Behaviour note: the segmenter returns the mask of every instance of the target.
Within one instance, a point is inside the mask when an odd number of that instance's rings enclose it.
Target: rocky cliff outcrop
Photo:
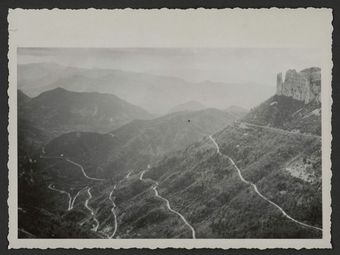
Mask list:
[[[285,74],[284,82],[282,78],[282,73],[277,74],[277,90],[276,94],[291,97],[295,99],[300,101],[304,101],[306,104],[314,100],[321,103],[321,69],[317,67],[311,67],[298,72],[295,70],[288,70]]]

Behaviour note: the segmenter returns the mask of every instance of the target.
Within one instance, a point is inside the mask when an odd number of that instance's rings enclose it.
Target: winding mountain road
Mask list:
[[[90,180],[100,181],[104,181],[104,179],[102,179],[90,177],[87,175],[82,165],[71,160],[66,158],[65,161],[66,161],[74,165],[78,166],[81,170],[85,178],[89,179]]]
[[[143,170],[140,175],[139,180],[142,181],[143,181],[143,175],[145,174],[146,170]]]
[[[87,188],[89,187],[84,187],[83,189],[79,190],[73,198],[71,204],[71,209],[73,209],[76,198],[78,197],[81,192]]]
[[[91,213],[91,217],[96,223],[96,224],[91,230],[95,231],[96,233],[97,231],[99,226],[99,222],[96,217],[94,209],[91,208],[88,204],[92,197],[91,190],[91,188],[89,188],[87,189],[88,197],[85,202],[84,205],[90,212]]]
[[[167,199],[159,195],[157,188],[159,184],[158,182],[151,179],[147,179],[150,180],[155,184],[152,187],[155,193],[155,196],[164,201],[165,201],[166,205],[168,210],[173,213],[180,217],[184,224],[188,226],[192,234],[192,238],[195,239],[196,239],[196,234],[195,230],[189,223],[182,214],[175,210],[171,208],[170,203]],[[148,170],[143,170],[140,175],[140,178],[138,178],[142,181],[144,181],[143,177],[145,173]]]
[[[55,185],[53,184],[49,184],[48,188],[51,190],[59,192],[59,193],[67,195],[69,200],[68,202],[68,206],[67,210],[70,211],[73,207],[74,200],[72,204],[72,197],[70,193],[63,190],[62,190],[55,188]]]
[[[36,236],[22,228],[17,229],[20,231],[18,232],[21,232],[27,236],[29,238],[36,238]]]
[[[93,177],[89,177],[86,173],[82,165],[71,160],[62,156],[46,156],[40,155],[40,158],[47,159],[61,159],[66,161],[80,168],[81,171],[83,175],[86,179],[97,181],[104,181],[104,179],[95,178]]]
[[[111,239],[115,236],[118,226],[116,213],[115,211],[116,205],[113,198],[112,199],[112,195],[115,189],[116,189],[116,184],[111,192],[110,191],[109,197],[110,201],[111,201],[113,206],[112,207],[111,211],[114,217],[115,225],[113,233],[108,237]]]
[[[246,180],[242,175],[241,171],[230,157],[226,155],[221,153],[220,150],[219,146],[213,137],[210,135],[209,137],[215,146],[218,154],[227,158],[231,163],[237,171],[238,175],[242,182],[252,186],[254,190],[261,198],[277,208],[277,210],[278,208],[283,215],[283,216],[296,223],[302,226],[320,231],[323,231],[323,229],[318,227],[313,226],[299,221],[290,216],[278,205],[266,197],[261,193],[259,191],[257,187],[254,183],[251,182]]]
[[[301,136],[317,138],[317,139],[321,139],[321,136],[312,134],[303,133],[295,132],[278,128],[267,126],[259,125],[247,122],[243,122],[241,123],[247,126],[260,128],[268,130],[277,132],[283,134],[301,135]]]
[[[132,171],[128,172],[128,174],[124,177],[127,179],[129,179],[130,175],[131,175]]]
[[[173,210],[170,205],[170,202],[165,198],[159,195],[158,191],[157,190],[157,186],[153,186],[152,190],[153,189],[155,193],[155,196],[159,198],[164,201],[165,201],[167,207],[169,211],[170,211],[175,214],[179,216],[185,224],[186,225],[190,228],[192,234],[192,238],[195,239],[196,239],[196,234],[195,230],[188,222],[182,214],[177,211]]]

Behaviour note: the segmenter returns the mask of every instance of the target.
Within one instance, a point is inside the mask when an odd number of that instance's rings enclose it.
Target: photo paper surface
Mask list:
[[[331,131],[332,13],[330,9],[201,9],[130,10],[31,10],[15,9],[9,11],[9,163],[9,248],[25,248],[175,248],[330,248],[331,180]]]

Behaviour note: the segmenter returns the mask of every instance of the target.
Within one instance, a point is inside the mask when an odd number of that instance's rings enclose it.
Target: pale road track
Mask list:
[[[102,179],[90,177],[87,175],[82,165],[80,165],[80,164],[73,161],[67,158],[56,156],[44,156],[40,155],[40,158],[49,159],[61,159],[66,161],[80,168],[82,173],[84,176],[86,178],[90,180],[100,181],[104,181],[104,179]]]
[[[219,146],[213,137],[210,135],[209,137],[215,146],[219,155],[227,157],[237,171],[238,175],[242,182],[252,186],[254,190],[261,198],[277,208],[283,215],[284,216],[290,220],[300,225],[305,227],[314,229],[319,231],[323,231],[323,229],[321,228],[306,224],[295,219],[290,216],[278,205],[266,197],[261,193],[259,191],[256,185],[253,183],[244,179],[240,170],[234,162],[230,157],[220,152]]]
[[[69,199],[68,203],[68,207],[67,210],[69,211],[73,208],[72,203],[72,197],[70,193],[63,190],[62,190],[55,188],[56,187],[52,184],[49,184],[48,188],[54,191],[56,191],[62,194],[63,194],[67,195]]]
[[[36,236],[22,228],[19,228],[19,231],[27,235],[28,236],[30,237],[28,238],[36,238]]]
[[[141,180],[143,180],[143,176],[146,171],[147,170],[143,170],[140,175],[139,180],[143,181]]]
[[[75,196],[73,198],[71,204],[71,209],[73,209],[76,198],[78,197],[81,192],[87,188],[89,187],[84,187],[83,189],[79,190]]]
[[[110,201],[111,201],[113,206],[112,207],[111,211],[114,217],[115,225],[113,233],[108,237],[111,239],[115,236],[118,226],[116,213],[115,211],[116,205],[113,198],[112,199],[112,195],[115,189],[116,189],[116,184],[111,192],[110,191],[109,197]]]
[[[77,198],[82,190],[79,190],[72,200],[71,205],[71,209],[73,209],[76,198]]]
[[[87,187],[84,188],[78,191],[74,197],[72,198],[71,194],[69,192],[55,188],[54,184],[51,184],[47,187],[50,189],[54,191],[56,191],[60,193],[65,194],[68,196],[69,200],[68,204],[68,208],[67,210],[69,211],[73,209],[75,201],[76,201],[76,199],[83,190],[87,188]]]
[[[127,179],[129,179],[130,175],[131,175],[132,171],[128,172],[128,174],[124,177]]]
[[[152,190],[153,189],[155,193],[155,196],[166,202],[166,203],[168,210],[175,214],[179,216],[185,224],[186,225],[189,227],[192,233],[192,238],[195,239],[196,239],[196,233],[194,228],[190,225],[182,214],[172,209],[168,200],[161,196],[159,194],[157,190],[157,186],[153,186]]]
[[[298,135],[307,137],[311,137],[321,139],[321,136],[310,134],[302,133],[298,133],[291,131],[278,128],[266,126],[259,125],[251,123],[245,122],[241,122],[244,124],[248,126],[250,126],[265,129],[277,132],[283,134],[287,134]]]
[[[195,230],[188,222],[182,214],[177,211],[173,210],[170,205],[170,202],[165,198],[159,195],[157,188],[159,184],[158,182],[151,179],[148,180],[151,180],[155,185],[152,186],[153,191],[154,189],[155,195],[155,196],[162,200],[166,202],[166,205],[169,211],[179,216],[182,220],[189,228],[191,231],[193,240],[194,239],[196,239],[196,234]],[[143,170],[140,175],[140,178],[138,178],[142,181],[144,180],[143,177],[144,173],[148,170]]]
[[[104,181],[104,179],[102,179],[90,177],[87,175],[82,165],[80,165],[80,164],[73,161],[69,159],[66,159],[64,160],[74,165],[78,166],[81,170],[83,174],[85,177],[86,178],[91,180],[100,181]]]
[[[92,197],[91,190],[90,192],[91,188],[89,188],[87,189],[88,197],[85,202],[84,205],[90,212],[93,219],[96,223],[96,225],[91,229],[96,232],[97,232],[99,226],[99,222],[96,217],[95,214],[94,210],[88,205],[89,202]]]

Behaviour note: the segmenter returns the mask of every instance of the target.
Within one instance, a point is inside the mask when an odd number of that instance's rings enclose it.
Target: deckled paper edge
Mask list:
[[[112,240],[92,239],[17,239],[17,217],[13,218],[17,213],[17,194],[16,187],[13,187],[13,180],[17,185],[17,103],[16,70],[16,49],[19,44],[12,35],[16,28],[11,28],[11,15],[18,10],[23,12],[23,9],[10,10],[8,18],[9,24],[9,50],[8,54],[9,62],[9,86],[8,90],[9,102],[9,123],[8,127],[9,137],[9,159],[8,163],[9,173],[9,196],[8,200],[9,212],[9,229],[8,240],[10,249],[27,248],[51,249],[58,248],[73,248],[77,249],[90,248],[111,248],[116,249],[125,248],[147,248],[151,249],[164,248],[182,248],[186,249],[201,248],[218,248],[225,249],[244,248],[249,249],[253,248],[257,249],[280,248],[306,249],[319,248],[331,248],[331,198],[330,194],[331,190],[331,143],[332,139],[331,128],[332,86],[331,88],[332,66],[333,68],[331,47],[332,43],[332,10],[324,8],[316,8],[280,9],[276,8],[264,9],[245,9],[236,8],[232,9],[207,9],[210,11],[269,11],[279,11],[320,10],[328,12],[329,17],[329,41],[325,42],[324,52],[325,56],[322,67],[322,170],[323,179],[322,181],[323,203],[323,223],[324,235],[322,239],[214,239],[198,239],[194,240],[186,239],[119,239]],[[207,10],[202,8],[182,10],[161,8],[160,11],[168,11],[203,12]],[[149,12],[155,10],[135,10],[127,8],[118,10],[106,10],[102,9],[98,11],[117,11],[121,12],[130,11],[144,11]],[[95,12],[99,10],[91,8],[86,10],[76,10],[79,11],[88,11]],[[54,9],[52,11],[63,11],[65,10]],[[38,11],[47,11],[47,9],[43,9]],[[34,45],[37,47],[42,45]]]

